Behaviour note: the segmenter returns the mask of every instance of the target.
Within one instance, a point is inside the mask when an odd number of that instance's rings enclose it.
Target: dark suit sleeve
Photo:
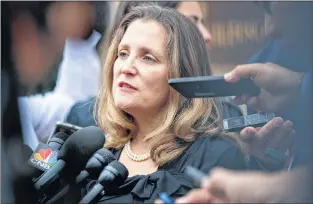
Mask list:
[[[302,82],[300,98],[299,103],[290,108],[290,109],[285,115],[284,119],[292,121],[294,125],[293,127],[296,132],[295,139],[296,137],[296,150],[295,154],[296,154],[295,164],[300,165],[310,163],[313,161],[313,135],[312,126],[313,122],[312,113],[313,112],[312,107],[312,70],[311,72],[306,73]]]
[[[247,166],[245,162],[245,157],[243,153],[236,147],[232,147],[228,149],[227,149],[221,156],[218,162],[218,166],[229,169],[238,170],[243,170],[247,169]]]
[[[207,137],[199,140],[192,146],[188,152],[192,152],[193,160],[190,165],[198,168],[205,173],[209,173],[212,168],[219,167],[235,170],[246,170],[247,166],[245,162],[245,157],[243,153],[230,141],[226,140],[219,136],[215,137]]]
[[[216,167],[220,167],[233,170],[251,170],[270,171],[274,171],[282,167],[277,168],[272,166],[267,166],[258,162],[256,158],[252,156],[246,157],[239,147],[238,147],[230,141],[220,137],[210,138],[206,138],[199,140],[190,150],[194,156],[194,160],[192,163],[193,166],[198,168],[205,173],[209,173],[212,168]]]
[[[306,75],[304,77],[303,83],[301,88],[301,92],[302,100],[309,101],[311,102],[310,105],[313,105],[311,104],[312,102],[312,87],[313,85],[312,80],[313,74],[312,69],[310,72],[306,73]]]
[[[307,115],[306,113],[312,113],[308,111],[313,108],[312,107],[312,71],[309,72],[304,75],[304,76],[300,91],[300,99],[298,103],[289,109],[289,111],[284,115],[286,119],[292,120],[293,122],[297,122],[302,123],[303,121],[301,120],[303,120],[302,116]],[[299,111],[303,111],[301,113],[297,114]],[[300,114],[301,118],[299,119],[298,117]]]
[[[77,108],[80,104],[81,103],[76,103],[71,109],[69,114],[66,120],[67,123],[73,124],[79,126],[79,123],[77,114],[78,108]]]
[[[90,98],[90,99],[76,103],[72,108],[66,120],[67,123],[73,124],[81,127],[96,126],[96,122],[94,119],[94,109],[95,99],[94,97]]]

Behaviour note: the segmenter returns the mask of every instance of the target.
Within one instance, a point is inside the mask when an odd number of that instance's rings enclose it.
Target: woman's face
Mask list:
[[[120,109],[136,117],[139,114],[153,114],[166,104],[169,95],[168,76],[168,65],[166,50],[167,34],[164,28],[157,22],[152,20],[148,21],[136,20],[129,25],[118,47],[118,55],[114,64],[112,89],[115,106]]]
[[[178,11],[185,16],[191,20],[197,27],[201,33],[207,45],[212,39],[212,35],[211,34],[203,23],[203,15],[199,2],[181,2],[177,8]]]

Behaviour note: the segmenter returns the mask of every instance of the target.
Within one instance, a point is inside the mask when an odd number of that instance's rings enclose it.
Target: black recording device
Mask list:
[[[104,167],[106,166],[115,159],[114,155],[108,150],[104,148],[101,148],[95,153],[93,155],[88,161],[85,168],[76,178],[75,184],[66,186],[49,200],[46,204],[54,203],[65,197],[66,194],[74,194],[77,189],[79,190],[86,186],[88,182],[91,179],[97,179]]]
[[[48,140],[48,141],[56,134],[60,132],[66,133],[66,134],[70,135],[79,130],[83,128],[69,123],[61,122],[57,122],[55,128],[53,132]]]
[[[264,125],[274,118],[276,114],[272,113],[258,113],[256,114],[252,114],[250,115],[237,117],[225,119],[223,121],[223,127],[225,132],[238,132],[245,128],[250,126],[253,127],[260,127]]]
[[[61,148],[57,157],[57,162],[49,169],[36,181],[34,185],[40,194],[50,194],[49,189],[54,189],[53,187],[61,176],[66,182],[70,184],[75,182],[76,177],[85,166],[89,158],[99,149],[103,146],[105,139],[104,134],[99,128],[91,126],[91,127],[84,128],[76,132],[69,137]]]
[[[70,135],[65,133],[66,132],[58,132],[55,134],[49,139],[47,143],[49,147],[50,147],[55,150],[60,150],[63,145],[67,139],[68,139]]]
[[[257,87],[251,79],[241,79],[240,81],[233,83],[229,83],[225,81],[224,76],[201,76],[197,77],[173,78],[168,80],[169,85],[175,89],[178,92],[187,98],[200,98],[213,97],[232,96],[236,96],[244,94],[247,94],[251,96],[255,96],[259,95],[260,91],[259,87]]]
[[[32,181],[35,183],[39,178],[42,174],[42,172],[44,172],[50,169],[57,161],[57,156],[59,152],[60,149],[66,140],[68,139],[69,135],[63,132],[59,132],[52,136],[52,138],[46,143],[48,144],[39,143],[37,147],[33,153],[30,157],[28,161],[28,164],[36,168],[39,173],[33,176]],[[53,188],[49,188],[49,190],[54,192],[57,189],[59,189],[63,187],[64,183],[61,179],[58,183],[58,185],[54,185]],[[40,193],[38,193],[38,201],[45,200],[43,199],[47,196]]]
[[[101,198],[102,194],[111,189],[117,188],[120,185],[127,179],[128,175],[128,171],[126,167],[121,163],[115,160],[105,167],[98,178],[97,184],[95,184],[91,190],[87,193],[79,203],[82,204],[88,204],[95,203]]]
[[[28,160],[28,164],[34,167],[38,170],[40,170],[41,173],[51,168],[57,161],[57,155],[60,149],[63,144],[67,139],[70,136],[62,132],[57,132],[51,139],[51,141],[48,141],[48,144],[39,143],[37,147]],[[35,182],[38,178],[39,174],[31,180]]]
[[[84,170],[76,177],[76,184],[84,186],[88,183],[86,183],[87,178],[96,179],[97,179],[104,167],[106,166],[113,161],[116,160],[113,154],[108,150],[104,148],[101,148],[89,159]]]

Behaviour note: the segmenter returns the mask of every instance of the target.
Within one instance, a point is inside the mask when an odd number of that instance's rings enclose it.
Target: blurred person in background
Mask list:
[[[313,169],[312,160],[309,165],[294,168],[289,172],[266,173],[256,172],[235,172],[222,169],[216,169],[212,170],[208,177],[203,181],[202,188],[191,191],[185,196],[177,200],[176,203],[278,203],[313,203]],[[259,86],[262,90],[261,94],[257,97],[237,96],[235,100],[238,104],[246,103],[249,106],[262,111],[280,112],[285,110],[296,109],[300,106],[305,106],[308,116],[302,116],[308,120],[308,124],[311,131],[307,132],[309,137],[313,137],[312,125],[313,119],[312,113],[313,107],[312,79],[313,80],[312,70],[305,74],[303,80],[299,81],[300,73],[292,71],[274,64],[250,64],[239,66],[229,73],[225,75],[225,79],[229,82],[235,82],[243,78],[251,77],[254,78],[255,84]],[[249,127],[245,130],[253,130],[253,128]],[[312,147],[313,143],[308,144]]]
[[[269,39],[262,49],[251,58],[247,63],[273,63],[297,72],[309,72],[313,67],[313,24],[308,22],[308,19],[313,19],[313,2],[290,2],[270,1],[268,2],[260,1],[256,3],[265,11],[265,29],[269,36]],[[289,110],[280,111],[277,115],[292,120],[295,124],[294,128],[297,132],[295,144],[295,165],[299,165],[311,163],[313,156],[313,149],[311,145],[313,142],[313,137],[310,136],[308,129],[311,125],[306,117],[308,112],[305,106],[297,106],[297,109],[294,108]],[[252,114],[258,112],[253,108],[248,108],[248,114]],[[258,66],[262,69],[262,66]]]
[[[2,122],[1,143],[1,203],[36,203],[36,195],[31,178],[32,173],[26,166],[26,161],[21,161],[21,158],[25,158],[30,152],[25,151],[20,121],[27,119],[20,116],[17,99],[18,95],[23,94],[37,84],[43,81],[51,71],[52,66],[59,57],[63,49],[66,38],[80,38],[85,32],[85,26],[82,26],[86,16],[82,15],[82,9],[88,9],[88,3],[82,2],[1,2],[1,41],[2,45],[1,58],[1,118]]]
[[[23,97],[19,97],[19,104],[22,116],[29,119],[22,122],[22,129],[25,141],[32,149],[36,148],[39,141],[46,142],[48,138],[52,133],[55,127],[56,122],[60,121],[64,121],[71,108],[77,101],[85,99],[95,95],[99,89],[100,77],[100,65],[99,56],[97,52],[97,46],[102,36],[106,38],[106,32],[109,26],[109,17],[110,12],[109,7],[109,2],[87,2],[68,7],[68,11],[74,11],[81,17],[77,18],[69,16],[74,19],[63,20],[66,22],[70,20],[78,23],[84,29],[81,36],[74,36],[66,40],[63,54],[63,58],[58,71],[58,77],[55,88],[51,91],[44,94],[39,94]],[[65,10],[59,12],[68,12]]]
[[[274,63],[292,70],[300,72],[305,72],[313,69],[310,67],[311,61],[311,51],[313,42],[312,37],[313,32],[311,24],[306,21],[312,17],[313,2],[292,2],[270,1],[259,1],[255,3],[265,12],[265,31],[268,36],[268,42],[262,47],[260,51],[250,58],[247,63]]]
[[[199,30],[207,46],[212,39],[212,35],[204,24],[204,16],[202,7],[200,2],[169,1],[151,1],[162,7],[167,7],[175,9],[179,12],[185,16],[194,23]],[[95,102],[95,97],[91,97],[90,99],[76,103],[73,107],[68,116],[66,121],[69,123],[84,127],[96,124],[93,111]],[[117,10],[112,30],[108,41],[111,42],[115,34],[114,30],[118,27],[121,21],[126,14],[130,11],[132,7],[140,5],[147,3],[148,2],[123,1],[125,2],[120,2]],[[225,118],[232,117],[241,116],[242,112],[240,108],[232,103],[231,102],[228,97],[224,97],[221,99],[217,99],[219,108],[223,110]],[[205,75],[211,75],[211,70],[206,70]]]

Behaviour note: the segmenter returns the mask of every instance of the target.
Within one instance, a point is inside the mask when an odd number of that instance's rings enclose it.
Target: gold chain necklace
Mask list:
[[[132,152],[130,145],[130,140],[125,144],[126,152],[127,156],[132,160],[136,162],[141,162],[146,160],[150,158],[150,153],[146,153],[144,154],[138,155]]]

